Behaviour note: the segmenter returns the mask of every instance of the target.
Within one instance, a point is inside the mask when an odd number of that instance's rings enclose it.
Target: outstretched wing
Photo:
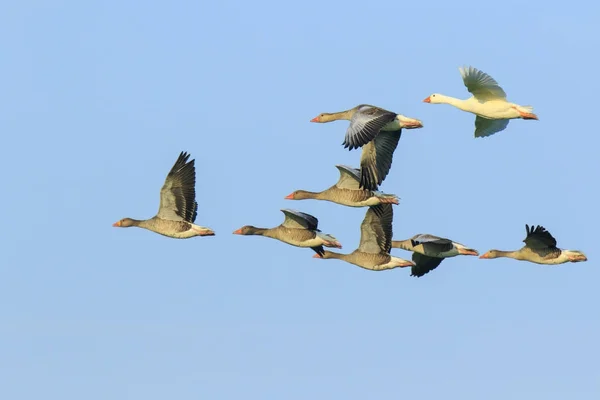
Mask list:
[[[525,242],[526,246],[533,249],[556,248],[557,243],[555,239],[544,227],[539,225],[534,228],[534,226],[529,227],[526,223],[526,229],[527,235],[523,242]]]
[[[324,247],[322,245],[318,245],[320,246],[312,247],[310,248],[318,254],[318,255],[322,256],[326,253],[324,253]]]
[[[411,268],[411,276],[420,277],[428,273],[438,267],[445,258],[440,258],[427,256],[419,253],[413,252],[412,260],[416,265]]]
[[[480,100],[489,100],[506,99],[506,93],[492,77],[485,73],[473,67],[461,67],[459,68],[463,81],[469,92],[473,94],[473,96]]]
[[[387,176],[391,168],[394,152],[396,149],[401,136],[401,130],[396,131],[388,131],[382,132],[372,141],[363,147],[360,164],[361,166],[361,177],[360,188],[371,190],[377,190],[379,186]]]
[[[376,206],[371,206],[367,211],[361,225],[361,237],[358,249],[363,252],[377,254],[383,252],[388,254],[391,248],[391,243],[393,235],[392,225],[393,219],[393,209],[391,204],[381,204]]]
[[[360,177],[360,170],[358,169],[343,165],[336,165],[336,166],[340,173],[339,181],[335,184],[338,188],[345,189],[355,190],[359,189]]]
[[[185,152],[181,152],[177,160],[167,176],[160,193],[160,204],[157,216],[162,219],[177,221],[184,221],[192,223],[196,220],[198,204],[195,199],[195,160],[187,161],[190,155]]]
[[[381,129],[395,118],[397,114],[371,105],[358,105],[346,133],[343,145],[350,150],[361,147],[371,141],[379,134]]]
[[[305,229],[318,231],[318,219],[313,216],[309,214],[289,209],[281,209],[285,216],[284,222],[281,225],[288,228],[299,229]]]
[[[476,116],[475,121],[475,130],[474,134],[475,138],[484,137],[490,136],[505,129],[509,123],[510,119],[502,119],[494,120]]]

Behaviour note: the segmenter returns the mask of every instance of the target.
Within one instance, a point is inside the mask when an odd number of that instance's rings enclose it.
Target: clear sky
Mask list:
[[[597,74],[600,39],[598,4],[573,1],[564,6],[543,2],[362,2],[194,2],[130,2],[104,1],[5,1],[0,10],[1,86],[2,254],[0,288],[0,398],[7,399],[383,399],[596,400],[600,392],[598,225],[598,181]],[[340,261],[312,259],[314,252],[265,238],[231,235],[246,223],[271,228],[284,220],[280,208],[294,208],[317,216],[322,230],[338,237],[347,253],[357,247],[364,210],[324,202],[283,200],[293,189],[324,190],[339,179],[335,164],[357,165],[361,153],[341,147],[347,123],[313,124],[308,121],[321,112],[340,111],[367,102],[423,121],[424,129],[403,132],[390,175],[380,189],[402,198],[394,210],[394,239],[403,239],[422,232],[447,237],[479,250],[520,248],[527,224],[542,224],[557,238],[559,247],[585,251],[588,263],[543,266],[504,259],[452,258],[421,279],[410,277],[407,268],[374,273]],[[197,165],[198,223],[213,228],[217,236],[176,241],[141,229],[116,229],[110,225],[123,217],[150,218],[157,212],[160,186],[181,150],[190,152]],[[473,139],[474,117],[449,106],[422,103],[433,91],[465,99],[468,95],[457,69],[469,64],[492,75],[514,102],[533,105],[540,121],[513,120],[506,130],[486,139]],[[395,256],[410,258],[410,253],[394,248]]]

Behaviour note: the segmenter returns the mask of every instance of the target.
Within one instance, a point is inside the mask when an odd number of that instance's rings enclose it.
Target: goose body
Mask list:
[[[363,149],[360,162],[361,178],[359,188],[376,191],[388,174],[392,164],[393,155],[401,136],[402,129],[411,129],[422,128],[423,124],[420,120],[408,117],[374,106],[366,104],[362,104],[348,110],[334,113],[321,113],[310,122],[325,123],[340,120],[350,120],[350,125],[347,129],[343,145],[350,150],[361,147]]]
[[[402,249],[413,252],[412,260],[415,264],[411,272],[411,276],[420,277],[428,273],[439,266],[444,259],[461,255],[469,255],[478,256],[479,254],[476,250],[468,248],[462,244],[448,239],[428,234],[418,234],[409,239],[398,241],[392,241],[392,247]]]
[[[369,208],[361,225],[361,237],[359,247],[351,253],[347,254],[338,253],[325,250],[322,254],[316,254],[313,258],[332,259],[339,259],[368,270],[378,271],[391,269],[399,267],[414,266],[413,262],[396,257],[390,255],[392,232],[393,209],[391,204],[381,204]]]
[[[198,205],[195,198],[195,160],[188,161],[190,155],[182,151],[178,158],[167,176],[161,189],[159,210],[156,216],[146,220],[140,220],[129,218],[123,218],[112,225],[116,227],[139,227],[172,238],[185,239],[197,236],[214,236],[215,234],[212,229],[195,224]]]
[[[311,248],[318,254],[322,254],[324,250],[322,246],[341,248],[342,246],[333,235],[322,233],[318,228],[318,219],[309,214],[289,209],[281,209],[285,217],[284,222],[278,226],[273,228],[258,228],[251,225],[247,225],[233,232],[233,234],[244,235],[257,235],[272,238],[297,247]]]
[[[521,105],[507,101],[505,92],[491,76],[473,67],[461,67],[459,69],[465,86],[473,96],[464,100],[436,93],[427,97],[424,102],[435,104],[449,104],[461,110],[475,114],[475,137],[485,137],[506,129],[510,119],[538,119],[537,115],[533,113],[533,107]]]
[[[362,189],[359,187],[361,177],[359,169],[343,165],[336,165],[340,175],[336,184],[325,190],[320,192],[312,192],[304,190],[297,190],[285,197],[285,199],[294,200],[312,199],[328,201],[346,206],[357,207],[373,206],[386,203],[395,204],[400,203],[396,195],[387,194],[377,191]]]
[[[522,241],[526,243],[521,249],[514,251],[491,250],[482,255],[480,259],[490,259],[503,257],[540,264],[549,265],[555,265],[570,262],[580,262],[587,261],[587,257],[580,251],[576,250],[566,250],[558,248],[555,238],[541,225],[529,227],[526,223],[526,238]]]

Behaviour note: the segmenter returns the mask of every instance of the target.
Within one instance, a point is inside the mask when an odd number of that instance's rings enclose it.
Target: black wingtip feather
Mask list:
[[[324,249],[322,245],[320,246],[316,247],[312,247],[310,248],[318,254],[318,255],[323,256],[324,256]]]

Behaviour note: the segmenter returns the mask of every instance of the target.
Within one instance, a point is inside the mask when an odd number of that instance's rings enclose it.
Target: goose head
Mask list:
[[[481,259],[491,259],[498,258],[500,255],[500,251],[498,250],[490,250],[488,251],[479,257]]]
[[[310,120],[310,122],[317,123],[325,123],[342,119],[347,119],[345,113],[341,112],[343,113],[322,113]]]
[[[422,101],[426,103],[437,104],[446,103],[446,96],[436,93],[434,93],[429,96]]]
[[[260,229],[254,226],[250,225],[246,225],[234,231],[233,234],[242,235],[253,235],[257,234],[260,230]]]
[[[111,226],[115,227],[130,227],[136,225],[136,221],[130,218],[124,218],[116,222]]]
[[[302,190],[296,190],[290,194],[285,197],[284,199],[291,200],[300,200],[312,198],[310,193],[306,191]]]

